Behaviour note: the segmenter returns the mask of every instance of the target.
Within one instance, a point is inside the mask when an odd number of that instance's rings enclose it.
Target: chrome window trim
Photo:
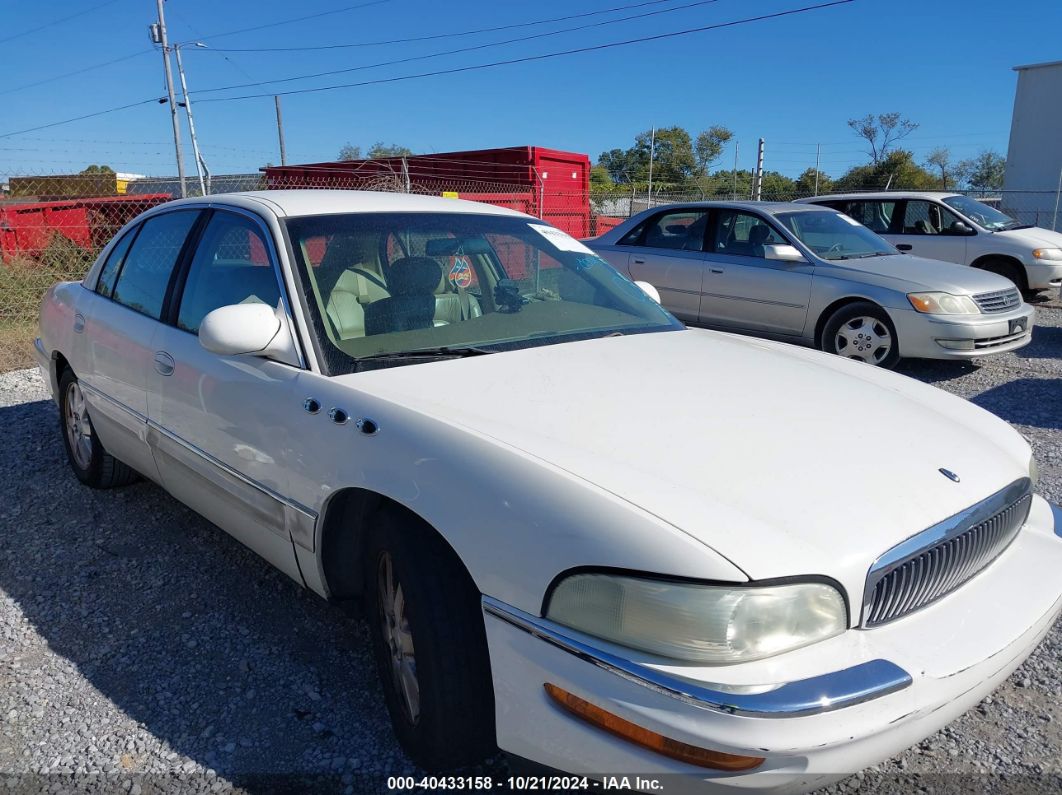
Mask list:
[[[853,706],[900,691],[912,684],[912,676],[888,660],[877,659],[811,678],[778,684],[773,690],[754,694],[726,692],[727,685],[698,684],[620,657],[608,651],[594,647],[566,633],[557,625],[519,610],[494,598],[483,595],[482,604],[485,613],[582,660],[638,685],[698,708],[734,715],[761,718],[789,718],[819,714]]]
[[[888,550],[876,559],[868,571],[865,583],[860,626],[865,626],[872,606],[875,589],[879,581],[907,560],[962,534],[978,524],[990,518],[1028,494],[1032,494],[1032,483],[1028,477],[1019,479],[982,501],[920,532]],[[1002,548],[997,555],[1002,553],[1006,547]]]

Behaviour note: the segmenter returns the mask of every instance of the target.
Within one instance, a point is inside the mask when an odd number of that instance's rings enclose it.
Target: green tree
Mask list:
[[[591,189],[597,191],[607,191],[615,188],[615,183],[608,169],[603,165],[599,163],[591,167],[589,179]]]
[[[800,196],[807,196],[831,192],[833,189],[833,180],[821,170],[817,172],[818,178],[816,182],[816,170],[813,168],[807,168],[796,180],[794,186],[795,193]]]
[[[694,149],[697,171],[701,174],[707,176],[711,168],[721,155],[724,145],[733,138],[733,133],[724,126],[716,125],[702,132],[698,135],[694,144]]]
[[[969,187],[981,190],[999,190],[1003,189],[1006,162],[1005,158],[996,152],[986,149],[974,158],[962,161],[958,167],[958,171]]]
[[[412,150],[406,147],[395,144],[386,144],[382,141],[378,141],[372,145],[368,151],[368,158],[375,159],[410,156],[414,154]]]
[[[878,162],[852,168],[838,179],[833,186],[834,191],[900,189],[921,190],[932,190],[937,188],[938,184],[936,176],[917,164],[911,152],[906,150],[898,149],[891,152]]]
[[[665,185],[687,182],[695,173],[697,168],[691,137],[688,131],[678,126],[655,129],[655,138],[650,129],[637,135],[634,148],[637,153],[635,160],[639,166],[644,163],[644,173],[639,169],[639,181],[648,180],[650,154],[652,154],[652,169],[654,183]]]
[[[92,174],[114,174],[116,173],[113,168],[108,165],[102,165],[92,164],[83,169],[80,173],[85,175]]]
[[[900,112],[890,112],[876,115],[870,113],[861,118],[848,120],[848,125],[857,135],[865,140],[870,147],[868,151],[872,163],[876,165],[883,161],[893,149],[896,142],[904,138],[917,129],[919,125],[901,116]]]
[[[796,184],[794,180],[776,171],[765,171],[762,178],[761,187],[761,198],[765,200],[785,201],[796,198]]]
[[[351,161],[361,159],[361,147],[353,145],[349,142],[348,142],[340,148],[337,158],[340,161]]]

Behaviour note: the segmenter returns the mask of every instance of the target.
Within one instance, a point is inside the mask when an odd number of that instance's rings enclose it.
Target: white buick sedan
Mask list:
[[[1036,471],[1027,442],[1005,423],[966,401],[876,367],[782,344],[686,328],[576,240],[534,218],[495,207],[441,198],[350,192],[276,191],[172,202],[141,215],[118,234],[83,281],[53,286],[42,307],[37,353],[59,407],[61,430],[73,471],[86,486],[112,487],[146,476],[323,598],[363,603],[393,728],[410,757],[427,769],[449,769],[481,759],[498,747],[516,759],[577,775],[686,773],[685,782],[720,787],[805,789],[886,758],[933,732],[984,698],[1029,655],[1062,610],[1062,513],[1035,494]]]

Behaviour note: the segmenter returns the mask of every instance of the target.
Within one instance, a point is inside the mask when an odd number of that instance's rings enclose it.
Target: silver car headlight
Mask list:
[[[750,585],[709,585],[597,573],[578,573],[564,579],[553,589],[546,613],[548,619],[596,637],[672,659],[709,664],[735,663],[760,659],[798,648],[838,635],[847,628],[846,603],[837,589],[820,581],[762,586]]]
[[[1035,259],[1046,260],[1062,260],[1062,249],[1058,248],[1040,248],[1032,251],[1032,255]]]
[[[971,297],[963,295],[954,295],[942,292],[927,292],[923,293],[912,293],[907,295],[909,301],[914,309],[920,313],[953,315],[974,314],[980,314],[980,309]]]

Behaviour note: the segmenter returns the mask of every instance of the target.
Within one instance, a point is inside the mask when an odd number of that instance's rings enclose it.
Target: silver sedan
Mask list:
[[[623,274],[655,286],[666,309],[689,323],[794,342],[880,366],[891,367],[903,358],[966,359],[1023,347],[1031,340],[1034,313],[1011,282],[993,273],[902,254],[889,243],[854,220],[831,209],[804,204],[749,202],[707,202],[651,208],[586,244]]]

